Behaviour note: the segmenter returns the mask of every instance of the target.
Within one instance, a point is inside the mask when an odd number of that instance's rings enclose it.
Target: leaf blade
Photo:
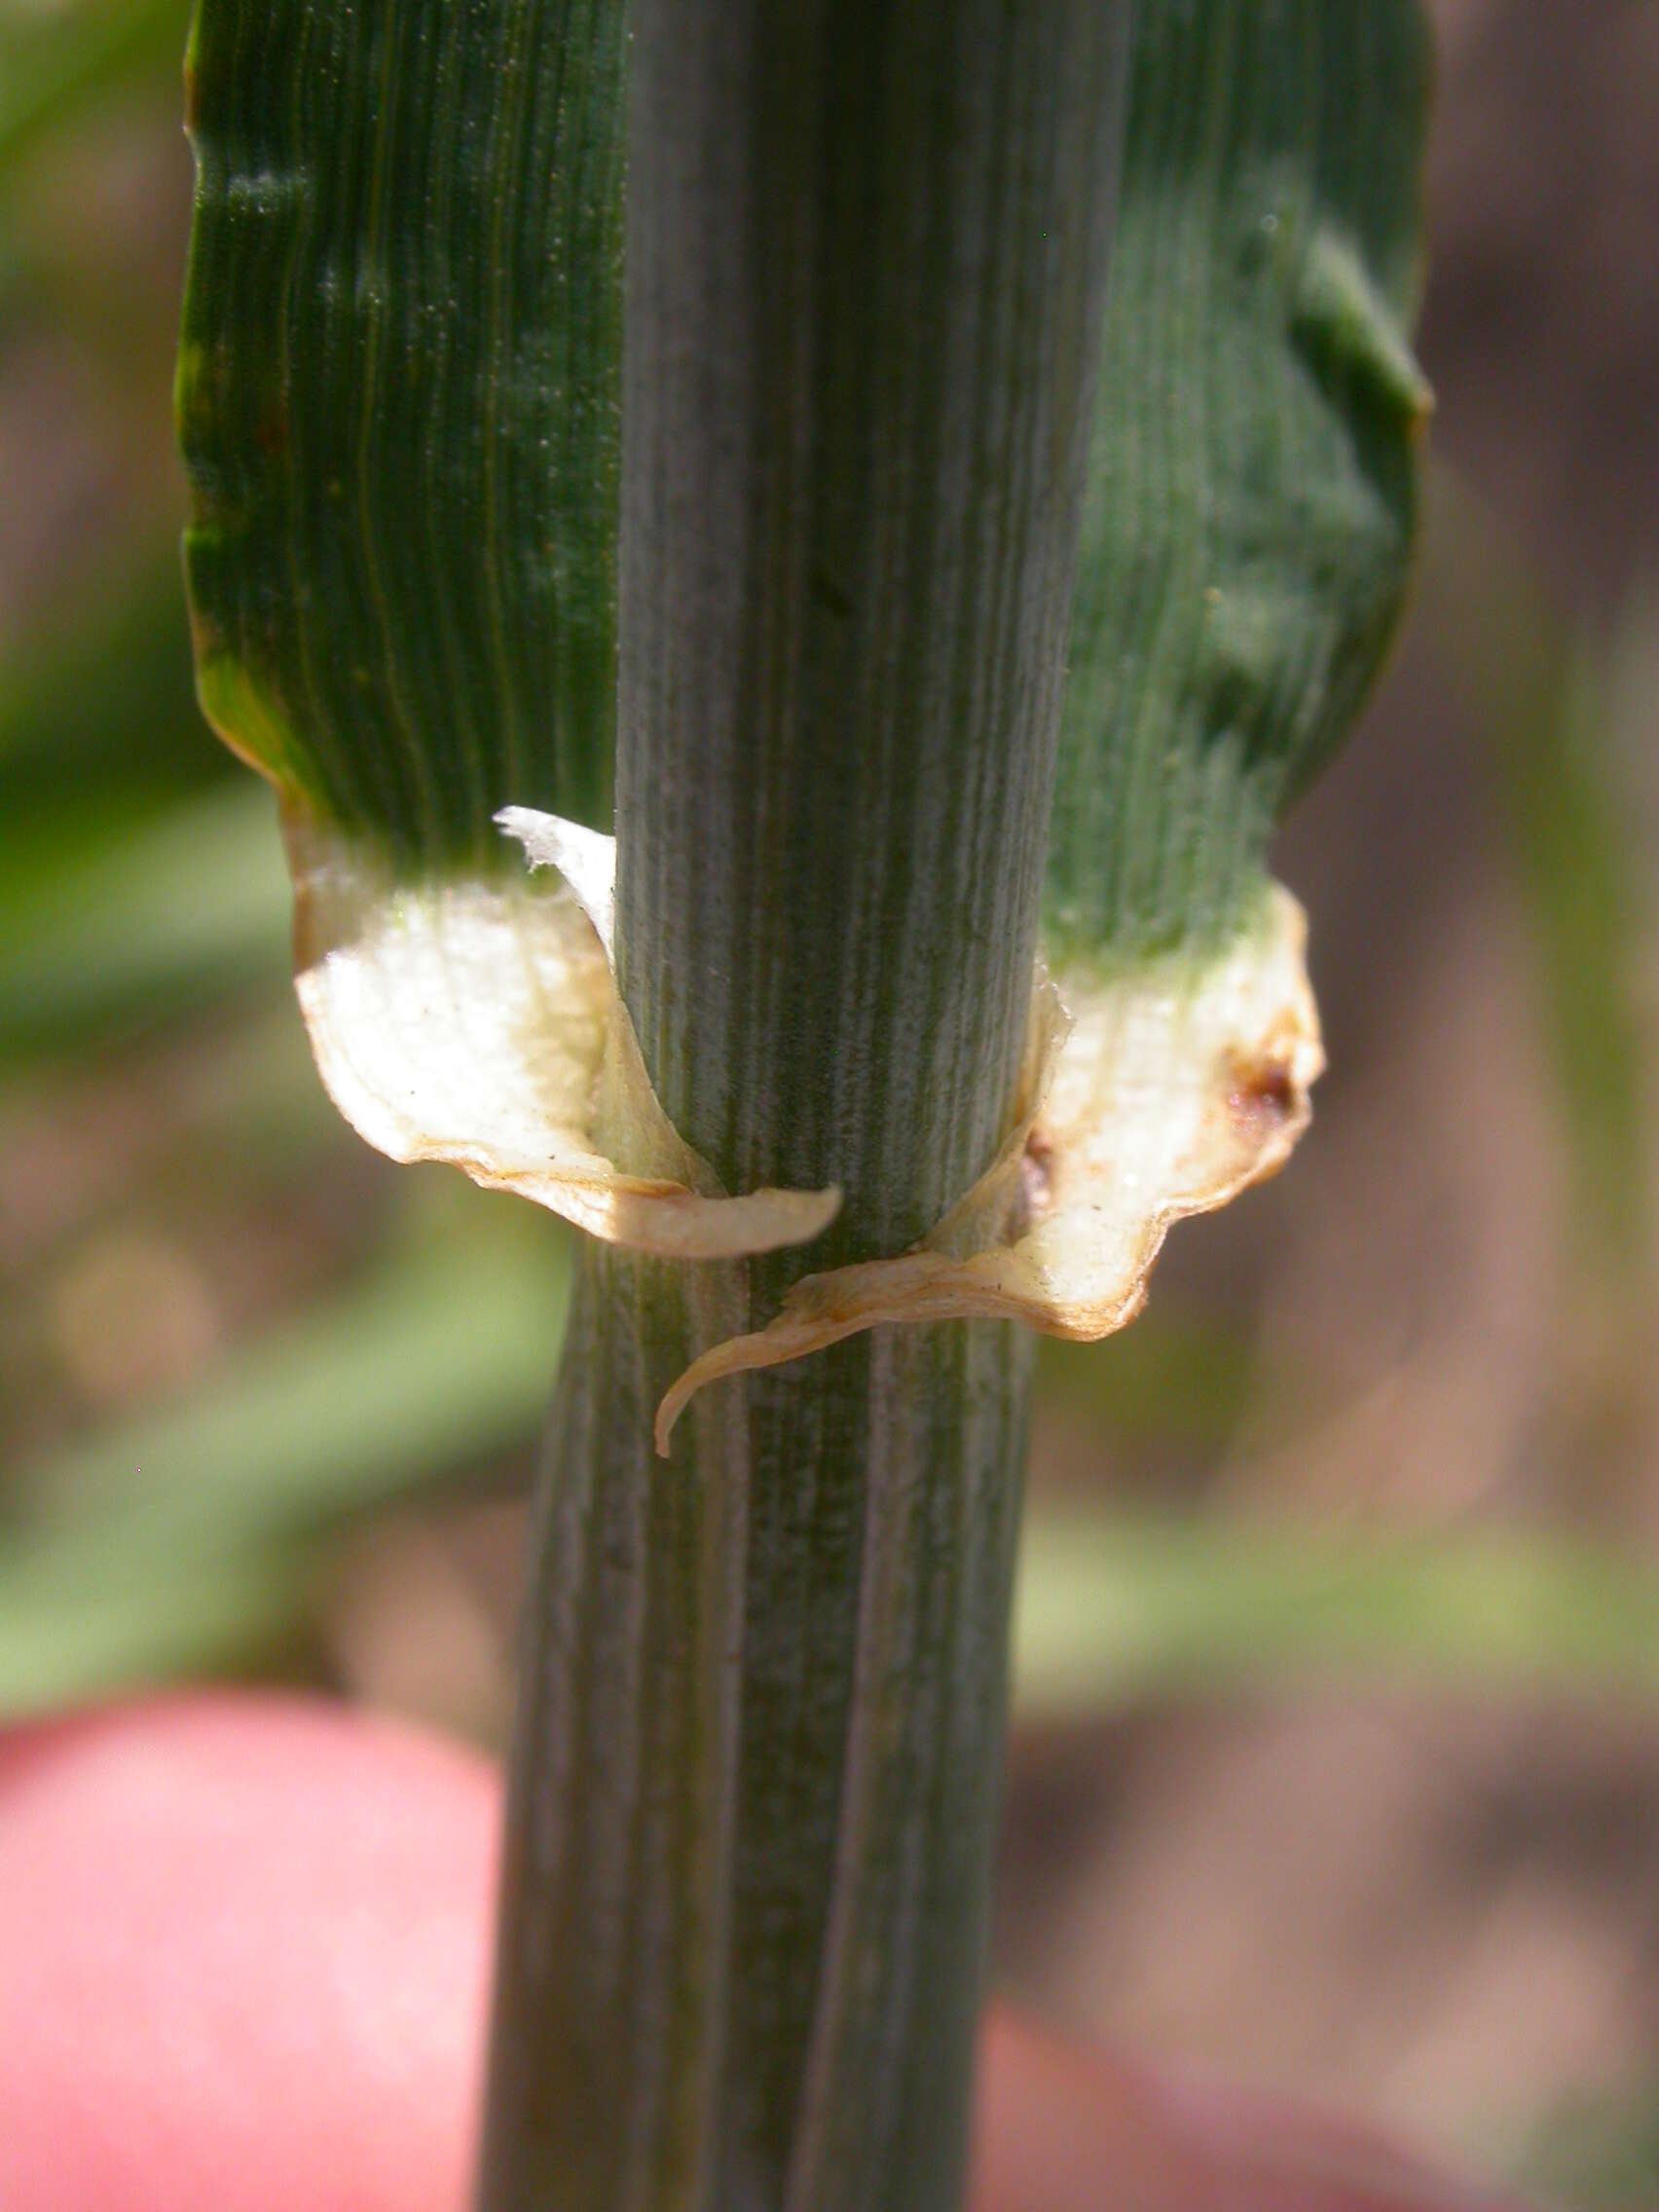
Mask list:
[[[614,569],[621,192],[621,9],[610,0],[476,8],[337,9],[313,0],[200,0],[187,70],[199,179],[178,383],[179,424],[194,495],[186,553],[203,707],[232,746],[308,806],[389,849],[407,866],[498,859],[492,814],[518,801],[602,825],[608,803],[614,668]]]
[[[1126,156],[1086,497],[1046,896],[1045,936],[1058,958],[1114,959],[1226,936],[1258,883],[1272,824],[1352,723],[1401,607],[1415,523],[1416,445],[1428,399],[1408,344],[1419,280],[1419,177],[1429,74],[1428,28],[1416,0],[1147,1],[1137,13]]]

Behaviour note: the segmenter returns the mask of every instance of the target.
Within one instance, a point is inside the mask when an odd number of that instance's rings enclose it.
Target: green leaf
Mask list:
[[[514,801],[602,825],[608,813],[612,734],[623,31],[619,0],[341,8],[318,0],[200,0],[187,67],[199,183],[177,388],[180,427],[194,497],[187,559],[203,708],[228,741],[291,794],[412,863],[498,857],[494,811]]]
[[[279,970],[285,959],[286,900],[268,800],[243,780],[203,730],[192,693],[190,656],[175,548],[102,557],[95,590],[60,595],[0,667],[0,1054],[66,1045],[111,1023],[138,1027],[202,996]]]
[[[43,133],[65,121],[82,101],[120,87],[135,76],[173,68],[186,18],[185,0],[65,0],[65,4],[45,8],[0,0],[0,188],[9,183],[16,167]]]
[[[35,818],[25,865],[0,888],[0,1054],[75,1043],[95,1031],[106,1044],[112,1031],[144,1025],[240,985],[280,977],[286,969],[288,893],[268,794],[245,781],[135,820],[126,808]]]
[[[1303,1370],[1264,1374],[1260,1351],[1239,1320],[1155,1304],[1130,1327],[1098,1344],[1087,1346],[1046,1337],[1038,1346],[1037,1403],[1098,1452],[1156,1443],[1216,1449],[1232,1435],[1247,1413],[1267,1405],[1280,1418],[1287,1401],[1295,1403],[1299,1424],[1310,1405],[1321,1403],[1320,1378]]]
[[[565,1240],[533,1232],[517,1209],[497,1208],[490,1228],[449,1235],[434,1247],[396,1255],[375,1277],[252,1346],[200,1395],[112,1428],[22,1474],[16,1489],[17,1519],[0,1539],[0,1713],[15,1714],[211,1664],[297,1617],[317,1541],[347,1519],[412,1493],[530,1435],[546,1397],[549,1357],[563,1330],[569,1273]]]
[[[224,1671],[279,1643],[304,1619],[314,1556],[266,1546],[220,1557],[163,1559],[148,1566],[142,1580],[123,1574],[112,1560],[86,1563],[72,1556],[44,1555],[15,1572],[0,1553],[0,1720],[13,1721],[94,1698],[129,1693]]]
[[[128,550],[97,563],[95,575],[81,574],[0,663],[0,823],[10,873],[13,841],[30,810],[71,798],[85,807],[90,787],[138,807],[225,777],[228,762],[203,733],[193,697],[190,655],[175,548],[169,543]]]
[[[1045,917],[1057,952],[1129,952],[1224,935],[1257,883],[1272,823],[1352,722],[1397,617],[1413,535],[1416,451],[1428,402],[1408,340],[1418,286],[1419,181],[1429,69],[1428,29],[1416,0],[1142,0],[1132,55],[1128,136],[1078,571]]]
[[[1659,1698],[1659,1577],[1650,1566],[1599,1545],[1519,1535],[1393,1537],[1338,1535],[1299,1527],[1243,1525],[1214,1516],[1143,1516],[1053,1510],[1033,1514],[1025,1540],[1014,1643],[1021,1709],[1029,1719],[1082,1720],[1149,1695],[1231,1695],[1263,1688],[1379,1681],[1419,1688],[1444,1682],[1519,1692],[1633,1693]]]
[[[1489,758],[1536,959],[1536,980],[1561,1111],[1560,1131],[1569,1169],[1573,1256],[1626,1296],[1642,1301],[1652,1296],[1657,1256],[1647,1096],[1650,1050],[1639,996],[1643,977],[1642,928],[1629,808],[1622,801],[1608,739],[1604,672],[1592,642],[1564,616],[1498,519],[1465,487],[1442,470],[1431,479],[1425,597],[1447,668],[1465,693],[1490,743]],[[1638,1312],[1633,1323],[1644,1343],[1651,1341],[1651,1314]]]

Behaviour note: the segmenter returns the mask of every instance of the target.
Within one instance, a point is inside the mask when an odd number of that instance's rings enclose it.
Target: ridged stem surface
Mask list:
[[[1003,1722],[1006,1642],[1029,1371],[1025,1346],[1001,1325],[877,1331],[799,1365],[716,1386],[692,1403],[665,1463],[650,1452],[655,1399],[695,1348],[766,1317],[796,1273],[904,1248],[988,1166],[1010,1121],[1030,994],[1083,464],[1116,174],[1124,10],[1093,0],[1008,8],[998,0],[639,0],[630,97],[617,786],[619,972],[648,1068],[671,1117],[727,1187],[840,1185],[843,1212],[817,1246],[736,1269],[677,1270],[592,1248],[585,1256],[553,1424],[515,1753],[483,2192],[488,2212],[940,2212],[959,2202]]]

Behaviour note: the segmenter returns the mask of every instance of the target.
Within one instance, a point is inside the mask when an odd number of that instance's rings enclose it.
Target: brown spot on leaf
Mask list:
[[[1296,1087],[1290,1068],[1277,1058],[1246,1059],[1234,1060],[1227,1103],[1233,1116],[1240,1124],[1270,1128],[1287,1121],[1297,1106]]]
[[[1034,1124],[1026,1137],[1003,1239],[1009,1246],[1016,1243],[1028,1233],[1034,1222],[1047,1212],[1051,1198],[1054,1151],[1051,1140],[1040,1126]]]

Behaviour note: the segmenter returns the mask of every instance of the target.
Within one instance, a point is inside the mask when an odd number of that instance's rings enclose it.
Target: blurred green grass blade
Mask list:
[[[246,984],[287,974],[289,894],[268,793],[244,780],[134,822],[125,813],[36,819],[24,864],[0,886],[0,1055],[109,1039]]]
[[[39,1505],[87,1523],[75,1541],[129,1554],[137,1529],[158,1547],[194,1534],[246,1538],[381,1501],[471,1455],[483,1454],[522,1434],[545,1399],[565,1315],[567,1240],[533,1219],[529,1227],[455,1230],[387,1261],[369,1282],[307,1312],[241,1355],[225,1375],[190,1399],[101,1434],[18,1478],[17,1494],[25,1517]]]
[[[1261,1377],[1255,1343],[1227,1317],[1183,1313],[1154,1305],[1126,1328],[1095,1346],[1044,1337],[1037,1346],[1039,1408],[1060,1418],[1087,1423],[1093,1443],[1173,1443],[1217,1447],[1229,1437],[1268,1391],[1279,1396],[1283,1387]],[[1299,1379],[1297,1396],[1306,1401],[1307,1387]]]
[[[492,813],[510,800],[608,827],[613,718],[624,30],[621,0],[502,0],[495,6],[350,7],[333,0],[199,0],[188,64],[198,187],[179,370],[178,420],[194,498],[186,548],[203,707],[235,747],[315,808],[389,846],[405,862],[498,859]]]
[[[140,1582],[99,1567],[80,1576],[9,1572],[0,1554],[0,1721],[11,1721],[100,1697],[127,1694],[223,1671],[279,1645],[304,1619],[316,1564],[314,1547],[302,1547],[293,1556],[270,1546],[230,1556],[155,1562]]]
[[[136,76],[176,70],[188,17],[187,0],[68,0],[56,7],[19,5],[19,0],[0,0],[0,188],[42,134],[66,123],[84,101],[119,89]]]
[[[1223,1521],[1038,1509],[1030,1516],[1020,1569],[1014,1645],[1014,1714],[1023,1725],[1082,1725],[1144,1700],[1368,1690],[1659,1700],[1659,1571],[1604,1549],[1535,1538],[1338,1539],[1296,1529],[1242,1529]],[[341,1395],[330,1408],[302,1399],[303,1432],[292,1455],[274,1453],[257,1432],[279,1433],[265,1389],[228,1384],[217,1419],[182,1433],[173,1463],[152,1493],[137,1479],[156,1463],[116,1460],[117,1441],[44,1478],[51,1488],[90,1478],[121,1493],[107,1521],[80,1518],[0,1541],[0,1715],[224,1666],[304,1620],[322,1546],[343,1522],[395,1496],[418,1493],[461,1465],[532,1433],[543,1397],[541,1360],[473,1347],[462,1413],[400,1459],[380,1452],[350,1407],[366,1374],[374,1383],[393,1367],[376,1323],[399,1318],[378,1309],[341,1312],[348,1342],[329,1377]],[[453,1354],[455,1324],[448,1309],[431,1341]],[[166,1451],[166,1424],[154,1422],[136,1446]],[[242,1454],[240,1475],[227,1478],[222,1450]],[[475,1285],[463,1272],[456,1301]]]
[[[1019,1711],[1027,1719],[1079,1720],[1146,1696],[1216,1695],[1364,1683],[1555,1695],[1622,1692],[1659,1699],[1659,1567],[1605,1548],[1548,1537],[1346,1537],[1288,1527],[1242,1526],[1215,1517],[1135,1516],[1038,1508],[1029,1516],[1014,1641]]]
[[[282,868],[272,850],[270,802],[252,790],[231,792],[236,770],[203,729],[195,701],[176,550],[125,569],[110,563],[98,588],[55,607],[0,663],[0,1055],[75,1044],[114,1022],[130,1027],[285,964],[286,903]]]
[[[163,1676],[239,1646],[242,1626],[270,1625],[302,1597],[305,1550],[341,1522],[414,1492],[532,1435],[543,1407],[566,1309],[568,1242],[535,1224],[505,1226],[514,1209],[498,1205],[490,1230],[448,1235],[387,1266],[374,1279],[250,1348],[200,1395],[98,1435],[18,1478],[11,1528],[0,1533],[0,1712],[13,1714]],[[239,1622],[240,1602],[254,1605],[253,1623]]]
[[[1428,26],[1415,0],[1142,0],[1132,58],[1127,142],[1076,585],[1046,917],[1051,941],[1063,951],[1128,950],[1222,934],[1257,878],[1270,826],[1356,715],[1399,610],[1414,527],[1415,455],[1428,399],[1408,341],[1418,292],[1419,178],[1429,74]]]
[[[292,1001],[274,977],[274,989],[238,1003],[238,1019],[215,1025],[212,1051],[196,1061],[191,1082],[176,1098],[175,1153],[165,1160],[164,1171],[178,1158],[217,1157],[234,1162],[240,1174],[269,1182],[311,1172],[322,1156],[350,1141],[319,1081],[302,1031],[292,1018]]]
[[[1544,1019],[1561,1107],[1561,1135],[1571,1169],[1571,1219],[1579,1256],[1632,1292],[1652,1288],[1658,1240],[1649,1155],[1649,1047],[1636,998],[1642,944],[1626,809],[1617,793],[1594,646],[1565,619],[1500,522],[1450,474],[1437,470],[1432,480],[1424,600],[1449,674],[1463,686],[1485,734],[1534,948]]]
[[[9,855],[27,812],[69,797],[84,803],[90,787],[129,796],[134,805],[224,779],[230,764],[203,729],[194,695],[190,649],[175,548],[169,544],[97,566],[106,571],[69,594],[0,660],[0,831]]]
[[[1505,2163],[1511,2181],[1540,2203],[1572,2208],[1572,2212],[1645,2212],[1659,2201],[1659,2079],[1601,2097],[1585,2096],[1565,2104],[1529,2128],[1518,2150]],[[1484,2131],[1490,2146],[1493,2130]]]

